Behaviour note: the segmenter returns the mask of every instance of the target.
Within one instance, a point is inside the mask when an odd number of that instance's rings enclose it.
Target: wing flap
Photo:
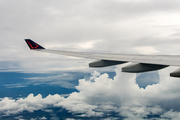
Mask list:
[[[169,66],[167,65],[163,65],[149,64],[142,63],[139,63],[135,64],[131,64],[122,68],[122,72],[135,73],[145,72],[157,70],[163,69],[164,68]]]

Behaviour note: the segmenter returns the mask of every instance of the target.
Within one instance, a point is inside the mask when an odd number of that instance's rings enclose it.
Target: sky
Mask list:
[[[62,50],[69,50],[85,52],[101,52],[131,54],[173,55],[179,55],[180,41],[180,0],[82,0],[20,0],[0,0],[0,42],[0,51],[0,119],[11,119],[20,120],[29,119],[33,120],[44,119],[50,119],[54,120],[63,119],[69,120],[80,119],[123,119],[127,120],[156,119],[160,119],[164,120],[169,119],[178,120],[180,117],[180,87],[180,79],[169,77],[169,73],[177,69],[179,67],[169,67],[159,71],[137,74],[121,73],[121,68],[126,65],[120,65],[102,68],[89,68],[88,64],[96,60],[78,58],[52,54],[30,51],[24,40],[25,39],[32,39],[44,47],[49,49]],[[32,118],[24,118],[29,115]]]

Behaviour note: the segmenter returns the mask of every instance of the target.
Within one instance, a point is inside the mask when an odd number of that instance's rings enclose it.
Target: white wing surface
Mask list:
[[[161,65],[180,66],[180,56],[170,55],[139,55],[123,54],[119,54],[103,53],[99,53],[83,52],[67,51],[58,50],[54,50],[42,49],[43,50],[38,50],[38,51],[50,53],[65,55],[77,57],[93,59],[104,60],[121,61],[128,62],[141,63],[156,64]]]
[[[128,62],[132,62],[136,64],[134,64],[130,65],[123,68],[122,69],[123,72],[130,72],[134,73],[150,71],[154,70],[158,70],[169,66],[176,66],[180,67],[180,56],[178,55],[143,55],[125,54],[119,54],[105,53],[101,53],[83,52],[70,51],[56,50],[52,50],[46,49],[29,39],[25,39],[25,40],[32,51],[33,50],[39,51],[43,52],[56,54],[65,55],[77,57],[92,59],[97,59],[98,61],[93,62],[88,65],[91,67],[102,67],[114,65],[121,64]],[[178,70],[170,74],[171,76],[176,77],[180,77],[180,70]]]

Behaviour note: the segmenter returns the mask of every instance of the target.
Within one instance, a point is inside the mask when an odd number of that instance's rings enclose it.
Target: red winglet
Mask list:
[[[26,42],[31,50],[34,49],[45,49],[45,48],[36,43],[30,39],[25,39]]]

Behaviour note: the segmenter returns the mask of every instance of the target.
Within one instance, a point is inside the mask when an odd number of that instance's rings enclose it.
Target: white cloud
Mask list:
[[[74,120],[76,119],[70,118],[65,119],[68,120]]]
[[[136,47],[135,50],[136,50],[141,54],[153,54],[158,52],[156,49],[150,46],[145,46],[143,47]]]
[[[167,112],[160,116],[162,117],[169,118],[173,118],[173,120],[179,120],[180,118],[180,113],[172,110],[171,110]]]
[[[84,42],[86,43],[81,43],[77,45],[79,50],[79,46],[81,49],[90,49],[94,48],[94,44],[99,44],[97,43],[101,44],[98,42],[102,42],[104,40],[91,40],[93,41]]]
[[[75,88],[80,92],[73,92],[66,98],[60,95],[50,95],[43,99],[41,95],[34,96],[31,94],[26,98],[21,98],[17,100],[12,99],[8,98],[3,98],[0,102],[0,112],[7,115],[16,114],[25,110],[32,112],[35,110],[43,109],[50,105],[57,107],[62,107],[72,112],[81,113],[81,117],[85,116],[89,117],[94,116],[103,116],[107,112],[112,112],[119,113],[120,116],[127,117],[127,119],[142,119],[147,117],[147,115],[161,115],[161,117],[172,118],[177,118],[180,113],[179,104],[180,95],[179,91],[179,86],[180,82],[179,79],[174,78],[170,78],[167,72],[175,68],[164,69],[159,72],[161,81],[158,84],[150,85],[143,89],[139,88],[135,81],[136,77],[136,74],[121,73],[121,68],[119,67],[115,70],[117,75],[111,80],[106,73],[101,75],[95,71],[89,79],[79,79],[79,85]]]
[[[64,98],[59,95],[56,95],[58,94],[52,96],[52,95],[47,96],[46,98],[42,98],[42,96],[40,94],[36,96],[33,96],[33,94],[31,94],[26,98],[21,98],[17,100],[14,100],[10,98],[5,97],[5,98],[1,100],[1,102],[0,109],[1,113],[5,113],[6,115],[15,114],[16,114],[25,110],[29,110],[27,111],[32,112],[35,110],[41,109],[45,107],[47,106],[45,105],[51,105],[53,103],[55,104],[56,103],[64,99]]]
[[[47,118],[46,117],[42,117],[42,118],[39,119],[41,120],[46,120]]]

